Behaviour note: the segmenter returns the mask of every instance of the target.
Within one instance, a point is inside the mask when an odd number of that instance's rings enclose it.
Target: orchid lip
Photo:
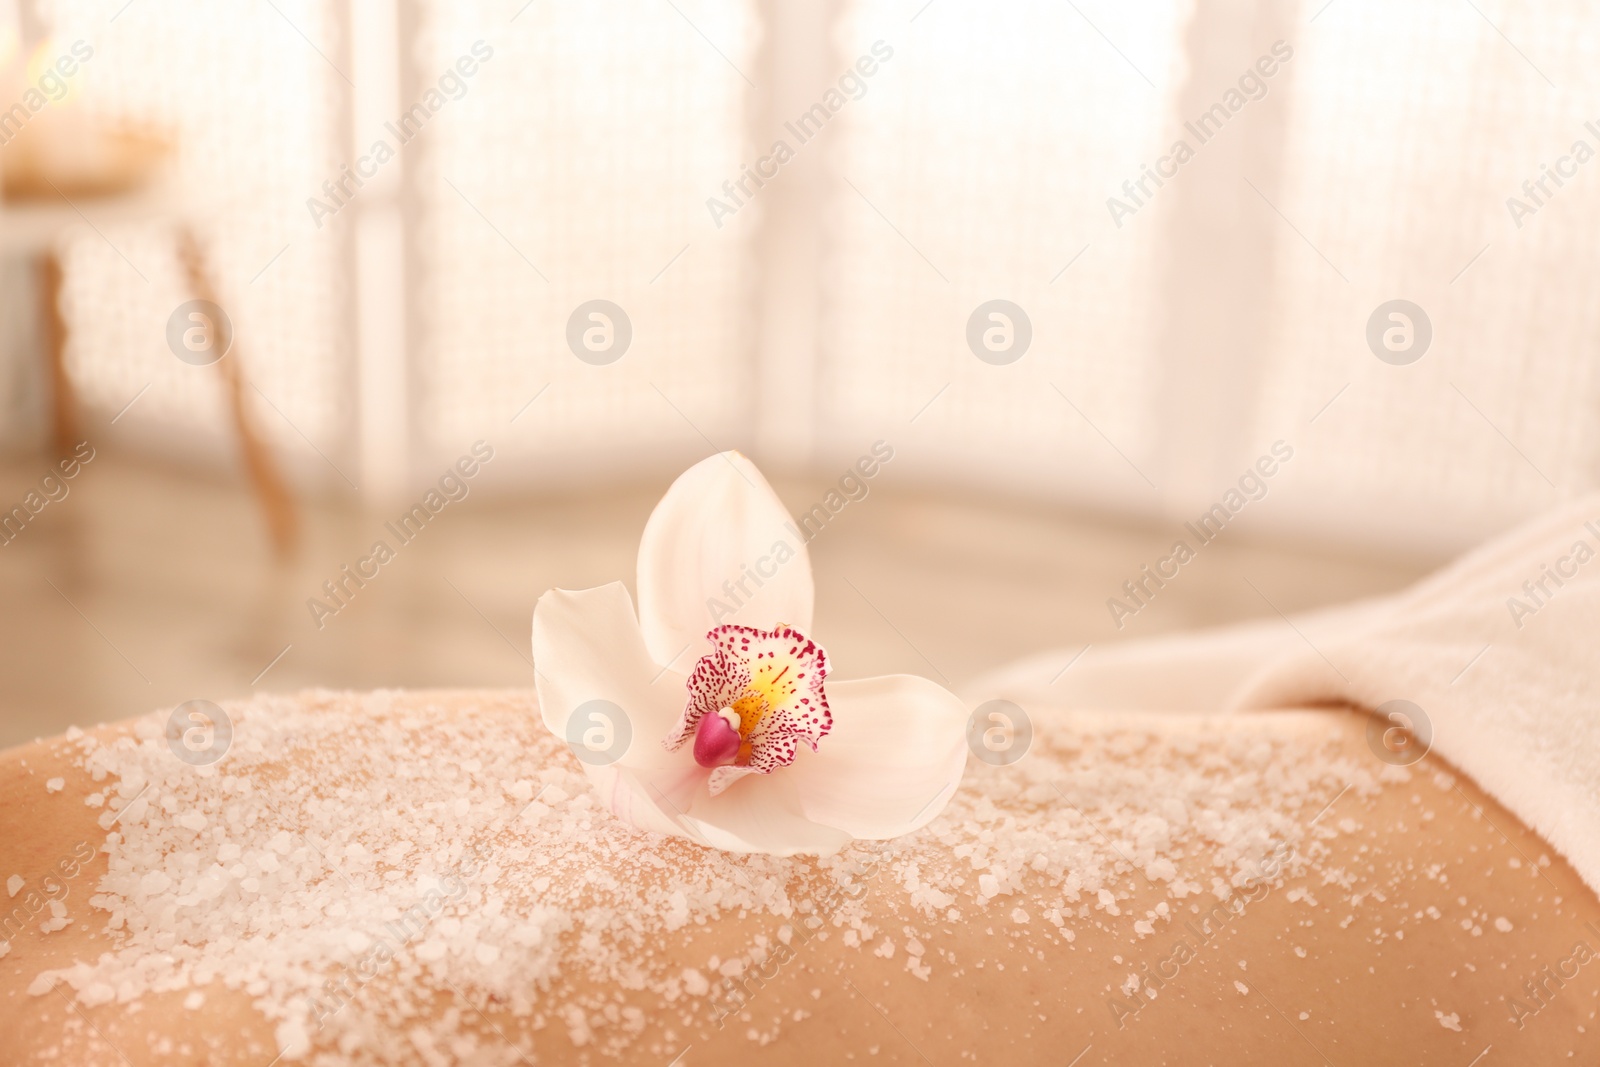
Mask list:
[[[735,763],[740,751],[742,739],[737,727],[720,713],[703,716],[699,721],[694,740],[693,755],[699,765],[708,769]]]
[[[664,743],[670,751],[692,738],[694,757],[698,765],[713,771],[708,784],[713,796],[746,773],[767,774],[791,764],[800,745],[815,749],[832,724],[823,685],[828,669],[826,653],[800,630],[782,623],[770,630],[730,624],[717,627],[707,634],[712,650],[698,661],[687,683],[687,704],[677,727]]]

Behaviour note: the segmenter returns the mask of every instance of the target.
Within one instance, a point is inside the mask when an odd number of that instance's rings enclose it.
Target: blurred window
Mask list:
[[[1492,4],[1166,0],[990,4],[856,0],[789,7],[770,0],[557,4],[425,0],[413,5],[139,3],[112,14],[85,0],[52,0],[55,41],[91,40],[81,106],[176,131],[186,210],[202,215],[264,428],[310,478],[336,486],[391,452],[403,478],[424,479],[480,436],[506,456],[494,478],[521,484],[661,471],[714,448],[749,447],[772,466],[832,467],[889,438],[906,478],[940,486],[974,486],[1180,520],[1204,510],[1280,438],[1296,450],[1259,522],[1330,538],[1408,538],[1427,549],[1463,544],[1595,481],[1600,462],[1600,297],[1595,291],[1600,75],[1592,13],[1576,0]],[[149,384],[118,432],[180,442],[226,433],[217,390],[164,349],[165,318],[184,296],[168,231],[110,223],[80,231],[68,247],[71,366],[87,401],[109,415]],[[1432,339],[1417,361],[1385,360],[1368,345],[1369,318],[1394,299],[1423,308]],[[326,220],[307,207],[380,139],[397,143],[399,161]],[[364,95],[386,47],[399,74],[389,97]],[[390,10],[394,45],[349,21]],[[389,238],[363,224],[390,215]]]

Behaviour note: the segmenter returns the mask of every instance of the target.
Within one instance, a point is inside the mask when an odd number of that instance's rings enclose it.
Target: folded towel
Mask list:
[[[1476,549],[1399,595],[1364,601],[1330,610],[1091,650],[1072,663],[1076,649],[1034,657],[979,680],[972,695],[1010,699],[1031,710],[1074,708],[1218,711],[1347,704],[1375,709],[1399,699],[1420,707],[1433,750],[1468,774],[1567,857],[1589,885],[1600,893],[1600,493],[1564,505]]]

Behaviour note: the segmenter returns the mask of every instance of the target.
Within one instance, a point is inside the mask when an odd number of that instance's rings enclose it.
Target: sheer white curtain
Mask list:
[[[1099,503],[1134,505],[1148,500],[1160,434],[1156,318],[1160,202],[1119,230],[1104,207],[1108,192],[1160,151],[1167,101],[1181,69],[1178,3],[986,6],[860,0],[840,22],[834,45],[843,64],[881,40],[895,49],[863,98],[845,107],[833,132],[836,183],[824,206],[833,240],[826,264],[825,329],[819,364],[821,440],[843,454],[880,435],[902,444],[897,462],[921,479],[957,477],[995,489],[1069,494]],[[1033,338],[1019,359],[999,365],[978,359],[967,340],[968,322],[979,305],[1001,299],[1019,307]]]
[[[346,65],[335,6],[325,0],[300,0],[227,6],[188,0],[126,6],[82,0],[55,0],[47,6],[52,39],[64,47],[81,38],[94,52],[74,78],[72,104],[108,121],[154,128],[174,138],[172,217],[185,219],[197,228],[252,383],[250,394],[262,433],[312,479],[339,481],[317,452],[346,467],[355,440],[347,410],[354,378],[347,360],[347,276],[340,230],[312,226],[305,204],[344,163],[342,132]],[[166,346],[167,318],[188,298],[169,222],[123,222],[90,199],[74,204],[84,222],[66,237],[63,309],[71,330],[67,362],[80,397],[92,410],[108,418],[139,397],[118,421],[116,431],[202,465],[226,454],[232,437],[215,373],[180,362]]]
[[[1285,189],[1279,207],[1302,233],[1283,225],[1278,234],[1270,350],[1250,417],[1263,436],[1275,425],[1302,425],[1307,444],[1282,505],[1304,525],[1341,534],[1358,527],[1417,532],[1450,545],[1469,542],[1596,483],[1600,465],[1600,295],[1593,283],[1600,257],[1591,236],[1600,229],[1600,161],[1566,164],[1577,176],[1546,183],[1536,215],[1514,217],[1508,199],[1533,204],[1522,185],[1573,153],[1576,141],[1599,153],[1600,27],[1593,5],[1565,0],[1461,5],[1433,1],[1402,5],[1340,0],[1303,30],[1285,154]],[[1362,335],[1373,308],[1396,297],[1414,301],[1430,316],[1434,338],[1427,354],[1410,366],[1389,366],[1372,357]]]
[[[423,2],[410,58],[415,85],[429,86],[478,40],[494,53],[423,139],[411,175],[416,271],[410,298],[416,305],[414,442],[418,463],[447,462],[477,436],[502,445],[515,481],[547,482],[600,472],[614,476],[742,443],[754,384],[750,352],[750,227],[713,227],[704,204],[744,161],[748,76],[758,35],[753,6],[740,0],[678,0],[674,3],[515,4]],[[592,300],[619,307],[632,338],[613,362],[604,351],[580,359],[568,345],[568,320]],[[581,314],[581,329],[611,331],[611,345],[621,345],[623,319],[607,310],[605,323]]]
[[[721,233],[707,224],[703,200],[740,171],[751,58],[758,35],[753,5],[742,0],[687,0],[644,10],[635,4],[399,3],[394,0],[280,0],[223,5],[179,1],[121,7],[83,0],[52,0],[47,15],[57,39],[91,41],[81,105],[115,121],[155,126],[177,137],[175,214],[199,225],[225,310],[230,314],[256,420],[305,488],[378,497],[430,479],[476,438],[490,439],[503,457],[494,475],[517,485],[671,463],[740,441],[751,384],[749,234]],[[233,436],[214,373],[176,361],[164,342],[167,316],[187,297],[170,224],[119,224],[88,202],[66,248],[70,370],[96,432],[203,463],[226,459]],[[610,366],[577,360],[564,339],[576,307],[599,298],[622,307],[634,336],[628,352]],[[106,422],[139,396],[113,428]]]
[[[1506,202],[1561,158],[1600,150],[1595,13],[1580,3],[1393,4],[1350,0],[1295,6],[1250,0],[985,8],[951,4],[918,7],[858,0],[841,26],[841,51],[897,33],[893,68],[841,117],[826,339],[820,359],[824,437],[842,445],[897,422],[909,468],[934,481],[1006,487],[1182,521],[1203,512],[1279,439],[1295,451],[1248,517],[1257,529],[1438,551],[1468,543],[1596,482],[1600,468],[1600,297],[1594,289],[1597,163],[1560,162],[1569,175],[1519,227]],[[1018,303],[1033,321],[1033,346],[1018,363],[996,368],[974,359],[962,336],[968,314],[994,296]],[[1432,322],[1431,348],[1410,366],[1380,361],[1366,341],[1369,316],[1395,298],[1415,302]],[[1181,140],[1192,152],[1162,184],[1137,184]],[[1195,124],[1220,103],[1214,127]]]
[[[828,470],[883,438],[895,446],[897,476],[931,485],[1013,493],[1181,522],[1213,504],[1277,440],[1295,449],[1250,524],[1333,540],[1369,538],[1433,551],[1464,544],[1597,481],[1600,301],[1593,288],[1599,161],[1573,162],[1579,140],[1600,152],[1596,17],[1576,0],[1282,5],[1260,0],[981,4],[892,0],[675,0],[674,4],[332,3],[135,5],[116,17],[79,0],[55,0],[60,34],[97,33],[93,75],[122,109],[176,123],[195,202],[204,206],[265,428],[314,477],[391,462],[401,482],[424,479],[480,436],[505,456],[493,475],[516,486],[665,469],[712,448],[749,447],[771,466]],[[73,368],[89,401],[108,413],[154,381],[121,429],[217,431],[216,393],[165,352],[161,326],[180,296],[168,234],[108,227],[76,236],[69,257]],[[377,182],[324,229],[307,220],[305,200],[430,92],[426,125]],[[1408,366],[1382,361],[1367,344],[1368,318],[1392,299],[1422,307],[1433,329],[1429,351]],[[980,358],[967,337],[975,311],[994,300],[1022,310],[1032,342],[1015,362]],[[632,339],[619,360],[582,358],[567,340],[574,313],[596,300],[621,309]],[[386,93],[364,96],[381,49],[399,52]],[[1547,184],[1534,211],[1514,219],[1506,203],[1530,180]],[[387,10],[394,43],[350,29]],[[361,228],[387,211],[387,237]],[[1556,186],[1545,166],[1573,171]]]

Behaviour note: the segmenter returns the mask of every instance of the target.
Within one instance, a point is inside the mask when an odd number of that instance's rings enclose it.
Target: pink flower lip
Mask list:
[[[742,741],[739,731],[720,714],[704,715],[700,720],[696,731],[693,749],[694,758],[699,765],[706,768],[713,768],[734,763],[738,757]]]
[[[792,764],[800,744],[815,750],[833,724],[822,682],[830,669],[825,651],[797,628],[781,623],[771,630],[732,624],[719,625],[706,635],[712,650],[699,660],[687,680],[686,704],[680,720],[663,744],[672,752],[693,738],[694,759],[702,767],[710,769],[709,790],[715,796],[745,774],[767,774]]]

